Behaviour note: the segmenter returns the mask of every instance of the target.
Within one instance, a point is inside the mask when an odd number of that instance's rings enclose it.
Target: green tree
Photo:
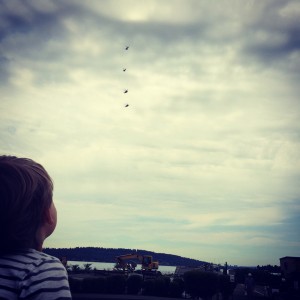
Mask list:
[[[141,290],[143,282],[143,280],[142,276],[137,274],[134,274],[129,276],[126,283],[127,285],[127,293],[130,294],[138,294]]]
[[[206,300],[210,300],[214,294],[218,291],[218,276],[216,273],[210,272],[206,272],[197,270],[193,270],[185,273],[184,276],[185,288],[186,292],[190,294],[193,297],[200,297]]]
[[[106,278],[104,277],[87,277],[82,280],[82,292],[89,293],[105,293],[107,290],[107,285]]]
[[[86,272],[90,272],[92,268],[91,267],[92,264],[88,263],[87,263],[83,265],[84,267],[84,271]]]
[[[169,290],[170,278],[165,276],[160,276],[162,277],[157,277],[154,282],[154,294],[155,296],[166,297],[168,294]]]
[[[71,270],[73,273],[77,273],[81,270],[79,266],[80,265],[74,264],[76,265],[71,265]]]
[[[219,291],[220,291],[222,295],[222,299],[225,300],[229,299],[229,296],[233,294],[234,288],[235,290],[236,285],[235,283],[230,281],[230,276],[228,275],[220,275],[219,278]]]
[[[124,294],[125,292],[126,283],[126,279],[124,275],[122,274],[115,274],[117,275],[112,275],[107,277],[107,284],[108,292],[114,294]]]
[[[145,280],[143,283],[143,293],[144,295],[157,296],[163,297],[168,295],[169,292],[170,278],[166,276],[162,276],[158,277]]]
[[[169,290],[169,295],[170,297],[179,298],[181,297],[184,291],[184,282],[182,278],[174,278],[174,279],[171,283],[170,281]]]
[[[70,289],[72,293],[77,293],[81,292],[81,280],[79,279],[73,278],[69,276],[69,283]]]
[[[143,285],[143,293],[144,295],[148,295],[153,296],[155,293],[155,280],[153,279],[146,279],[148,280],[144,280]]]

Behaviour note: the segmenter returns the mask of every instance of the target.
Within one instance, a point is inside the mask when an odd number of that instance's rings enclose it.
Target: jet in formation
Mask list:
[[[124,95],[126,93],[128,93],[128,89],[125,89],[124,91]],[[128,50],[129,48],[129,46],[127,46],[126,45],[125,50]],[[123,72],[127,71],[126,70],[126,68],[123,68]],[[125,104],[125,107],[128,107],[129,105],[130,104]]]

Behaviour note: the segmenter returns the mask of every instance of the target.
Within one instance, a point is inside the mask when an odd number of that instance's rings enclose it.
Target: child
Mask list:
[[[57,220],[57,213],[52,199],[53,185],[51,178],[43,167],[39,164],[30,159],[23,158],[19,158],[12,156],[0,156],[0,299],[28,299],[32,300],[41,299],[49,300],[60,299],[71,299],[67,273],[63,265],[58,259],[41,252],[44,240],[51,235],[56,226]]]

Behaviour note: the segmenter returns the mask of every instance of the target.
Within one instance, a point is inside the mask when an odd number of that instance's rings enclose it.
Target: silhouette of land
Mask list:
[[[203,261],[193,259],[170,254],[162,253],[158,253],[144,250],[136,249],[114,248],[90,247],[77,247],[73,248],[45,248],[44,252],[50,255],[60,258],[65,256],[70,261],[102,262],[114,263],[116,256],[137,252],[143,255],[151,255],[155,261],[159,261],[159,265],[172,266],[187,266],[196,267],[206,263],[208,263]]]

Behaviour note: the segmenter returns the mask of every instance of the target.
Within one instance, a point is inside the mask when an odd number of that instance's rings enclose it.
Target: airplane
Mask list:
[[[128,89],[127,89],[123,91],[125,92],[123,93],[128,93]]]
[[[126,45],[125,50],[128,50],[129,48],[129,46],[127,46]]]

